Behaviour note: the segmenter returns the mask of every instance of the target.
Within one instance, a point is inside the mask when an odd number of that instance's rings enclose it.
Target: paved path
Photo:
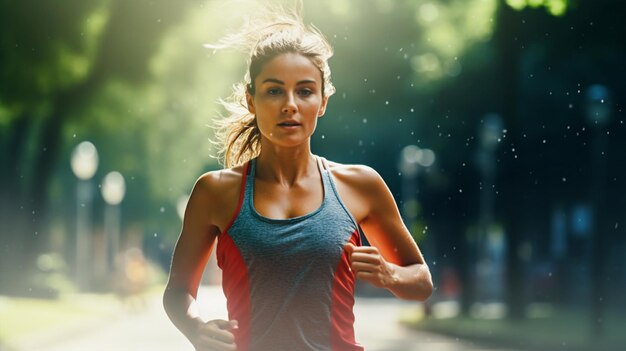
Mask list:
[[[22,345],[19,351],[148,351],[194,351],[191,346],[169,321],[164,313],[159,298],[147,302],[147,308],[142,312],[133,314],[125,312],[112,319],[77,328],[72,334],[50,337],[46,340],[41,338]],[[408,309],[414,308],[415,304],[391,298],[358,298],[355,307],[356,322],[355,329],[357,338],[365,347],[367,351],[405,351],[422,350],[435,351],[504,350],[485,347],[447,337],[407,329],[397,323],[398,316]],[[225,300],[220,287],[202,287],[199,296],[201,312],[205,317],[226,318]]]

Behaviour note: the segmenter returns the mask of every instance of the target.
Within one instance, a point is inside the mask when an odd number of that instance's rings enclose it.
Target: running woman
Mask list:
[[[305,25],[297,14],[275,13],[270,20],[251,22],[240,32],[227,37],[216,48],[239,46],[249,49],[249,72],[224,105],[231,114],[222,121],[220,131],[226,169],[205,173],[196,182],[186,209],[182,228],[174,253],[168,282],[164,296],[164,306],[171,320],[198,350],[280,351],[285,350],[329,350],[356,351],[365,349],[354,339],[354,286],[356,278],[386,289],[402,299],[425,301],[432,292],[431,275],[420,251],[403,222],[393,197],[383,179],[371,168],[360,165],[346,165],[328,161],[312,153],[310,141],[319,119],[324,115],[329,98],[335,90],[331,82],[328,60],[332,55],[332,47],[317,29]],[[200,317],[195,306],[198,287],[207,261],[214,247],[223,276],[222,285],[227,300],[228,320],[216,319],[206,321]],[[372,246],[360,246],[360,229]]]

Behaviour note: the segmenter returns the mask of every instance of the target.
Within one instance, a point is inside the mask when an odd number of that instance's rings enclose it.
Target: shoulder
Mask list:
[[[355,164],[345,164],[329,161],[329,167],[332,174],[336,179],[350,186],[365,190],[370,189],[373,187],[378,188],[385,185],[384,181],[378,172],[371,167],[365,165]]]
[[[229,220],[236,209],[241,189],[243,174],[243,165],[235,168],[212,171],[205,173],[198,178],[195,184],[187,206],[186,217],[195,218],[201,222],[207,221],[207,223],[223,230]]]
[[[230,200],[233,198],[237,199],[239,194],[243,173],[243,166],[236,167],[207,172],[198,177],[192,191],[192,197],[211,202],[218,205],[221,200]]]
[[[194,190],[208,195],[216,195],[229,190],[232,188],[239,189],[242,179],[244,166],[237,166],[237,167],[226,169],[211,171],[204,173],[198,178],[194,187]]]
[[[382,177],[372,168],[368,166],[355,164],[342,164],[334,162],[329,162],[329,169],[336,184],[339,194],[356,220],[360,223],[378,209],[387,207],[392,208],[392,197],[390,192]]]

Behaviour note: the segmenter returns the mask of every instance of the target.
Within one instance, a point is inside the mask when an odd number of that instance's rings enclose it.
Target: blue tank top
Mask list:
[[[234,333],[239,350],[263,351],[272,350],[364,350],[354,339],[354,317],[352,309],[354,304],[354,278],[344,246],[349,242],[360,246],[360,239],[358,225],[341,200],[325,160],[318,158],[324,193],[322,206],[307,214],[289,219],[272,219],[259,214],[254,207],[254,182],[256,158],[245,165],[238,210],[228,226],[218,238],[217,256],[218,264],[224,273],[222,282],[230,319],[237,319],[240,327]]]

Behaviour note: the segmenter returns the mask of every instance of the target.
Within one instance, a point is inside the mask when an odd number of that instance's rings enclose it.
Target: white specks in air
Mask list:
[[[363,118],[362,122],[363,124],[367,124],[367,118]]]
[[[322,134],[321,137],[321,139],[325,139],[325,135]]]
[[[410,111],[412,114],[414,112],[414,108],[411,108]]]
[[[161,212],[159,213],[164,213],[165,212],[165,208],[164,207],[160,207],[159,211]]]
[[[562,182],[566,182],[567,181],[566,177],[563,177],[562,180]]]
[[[159,234],[155,232],[153,236],[156,238],[158,235]]]

